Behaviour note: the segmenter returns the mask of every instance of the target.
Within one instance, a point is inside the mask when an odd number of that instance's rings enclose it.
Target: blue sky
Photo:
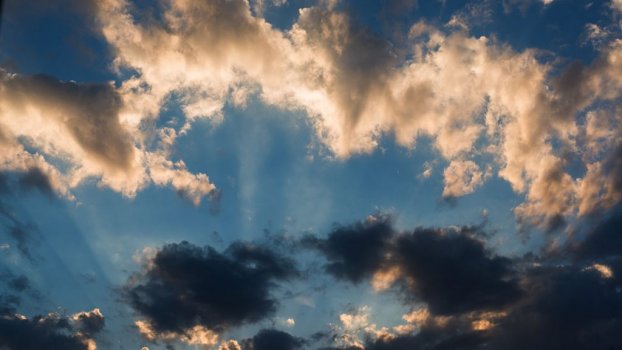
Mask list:
[[[29,1],[5,0],[0,29],[0,149],[0,310],[6,331],[0,330],[0,347],[90,349],[375,349],[510,348],[569,348],[567,344],[621,346],[622,339],[611,330],[622,321],[620,215],[622,56],[622,4],[618,1],[523,0],[479,1],[218,0],[202,2],[175,0]],[[556,326],[571,304],[592,298],[602,300],[567,317],[569,325]],[[530,318],[539,321],[541,333],[524,341],[525,325]],[[559,291],[575,287],[582,292],[568,296]],[[458,300],[449,290],[464,290]],[[241,313],[234,305],[247,305]]]

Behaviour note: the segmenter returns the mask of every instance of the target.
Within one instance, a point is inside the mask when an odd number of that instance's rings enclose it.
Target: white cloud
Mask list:
[[[516,51],[487,37],[471,37],[465,30],[446,33],[424,22],[413,24],[406,44],[413,59],[401,61],[388,43],[350,21],[348,15],[328,6],[301,9],[297,20],[288,31],[275,29],[261,17],[255,17],[247,1],[192,2],[185,0],[162,0],[168,5],[162,19],[165,24],[142,23],[132,17],[131,8],[124,0],[106,0],[98,3],[102,34],[116,51],[115,65],[135,69],[139,74],[124,82],[120,90],[125,106],[122,121],[130,126],[139,125],[142,120],[154,117],[172,92],[180,97],[186,125],[179,133],[183,135],[197,118],[222,119],[222,107],[228,102],[242,106],[250,94],[256,94],[267,104],[286,109],[306,111],[319,139],[338,159],[372,151],[382,134],[393,133],[398,143],[406,147],[414,147],[420,135],[432,137],[434,146],[449,165],[445,171],[445,196],[458,196],[473,192],[498,168],[497,175],[510,183],[515,192],[525,194],[525,202],[516,209],[516,214],[534,223],[545,223],[557,217],[584,213],[609,204],[588,199],[590,178],[602,175],[597,162],[590,162],[591,171],[582,179],[573,179],[567,172],[562,148],[579,149],[574,142],[585,126],[577,122],[577,116],[598,101],[610,101],[620,96],[622,85],[622,69],[618,63],[622,58],[622,42],[609,42],[601,51],[601,57],[589,66],[573,66],[556,77],[550,65],[539,62],[535,50]],[[171,185],[195,201],[213,189],[206,176],[189,174],[182,162],[173,162],[163,151],[143,155],[154,183]],[[479,164],[470,159],[482,154],[489,156]]]
[[[141,117],[133,120],[133,105],[124,103],[123,89],[119,91],[110,83],[95,85],[59,81],[49,77],[17,75],[0,70],[0,151],[0,170],[22,172],[36,169],[46,176],[53,190],[69,199],[74,199],[71,189],[92,178],[97,179],[100,185],[119,192],[128,197],[134,197],[137,192],[149,184],[169,185],[190,198],[196,204],[215,189],[205,174],[190,174],[182,162],[173,162],[168,159],[165,134],[160,135],[164,144],[161,149],[148,150],[143,141],[145,136],[140,126]]]

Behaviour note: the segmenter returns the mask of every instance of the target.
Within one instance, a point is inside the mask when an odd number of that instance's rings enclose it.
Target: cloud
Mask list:
[[[320,239],[312,236],[306,237],[303,241],[305,245],[318,249],[326,256],[329,261],[325,269],[334,276],[357,283],[369,277],[371,273],[381,268],[385,260],[384,251],[388,250],[389,242],[393,234],[393,230],[388,220],[382,219],[377,221],[355,223],[350,226],[339,227],[330,233],[326,239]]]
[[[499,308],[519,298],[521,293],[509,259],[496,256],[484,247],[484,243],[477,238],[478,229],[469,227],[441,229],[418,228],[410,232],[397,232],[386,217],[338,228],[331,232],[326,239],[305,239],[314,242],[312,246],[324,254],[327,259],[326,270],[336,277],[356,283],[373,277],[372,284],[380,291],[394,284],[404,291],[404,295],[409,302],[422,301],[428,304],[433,314],[446,315],[473,311]],[[383,279],[382,274],[389,274],[391,278]],[[379,279],[385,282],[378,288]]]
[[[130,279],[124,289],[125,298],[142,319],[136,322],[139,329],[148,339],[181,340],[187,343],[208,344],[215,344],[219,333],[232,327],[259,321],[272,314],[275,310],[277,302],[271,295],[271,291],[275,286],[275,282],[286,280],[295,276],[296,272],[292,261],[278,255],[266,248],[249,244],[234,243],[221,254],[210,247],[201,248],[186,242],[176,244],[168,244],[158,250],[152,260],[148,262],[144,272]],[[192,339],[207,339],[204,342]]]
[[[2,315],[0,315],[0,347],[10,349],[34,350],[39,349],[96,350],[96,343],[92,337],[103,328],[103,317],[98,309],[86,313],[82,313],[67,317],[52,313],[45,315],[41,315],[30,318],[17,313],[13,309],[1,307]],[[92,316],[101,319],[101,327],[93,328],[88,327],[88,333],[84,327],[85,322],[91,322]]]
[[[303,339],[295,337],[285,332],[272,329],[263,329],[250,339],[248,339],[242,342],[242,350],[270,350],[274,349],[285,350],[298,350],[302,349],[305,342]]]
[[[91,178],[98,179],[100,184],[131,197],[151,182],[161,186],[170,185],[197,204],[201,198],[211,193],[215,187],[204,174],[190,174],[182,162],[173,162],[168,159],[169,154],[162,148],[149,149],[145,144],[146,132],[140,128],[140,120],[130,120],[123,96],[112,83],[88,84],[61,81],[44,75],[19,75],[0,70],[0,148],[2,152],[0,171],[25,173],[21,180],[23,186],[35,187],[46,193],[54,192],[73,200],[71,189]]]
[[[428,303],[431,311],[440,315],[490,308],[497,308],[517,299],[520,291],[512,272],[510,259],[495,256],[486,250],[482,242],[473,237],[469,237],[470,228],[460,230],[453,229],[443,230],[420,229],[397,238],[398,264],[409,281],[407,282],[414,295]]]
[[[96,334],[100,332],[105,326],[105,319],[103,315],[99,309],[97,308],[87,312],[80,312],[75,314],[71,316],[71,320],[75,322],[79,330],[84,334],[91,336]]]
[[[444,178],[445,186],[443,192],[443,197],[458,197],[473,192],[478,187],[482,185],[484,181],[490,175],[483,173],[475,162],[468,160],[453,160],[444,171]]]
[[[477,238],[482,236],[471,228],[436,230],[418,229],[413,232],[392,232],[388,245],[384,245],[385,266],[397,266],[401,272],[399,277],[393,282],[406,292],[406,300],[413,309],[403,317],[405,324],[390,328],[372,325],[370,312],[346,315],[344,323],[365,330],[364,337],[356,336],[353,342],[344,342],[338,336],[335,349],[393,350],[412,349],[513,349],[539,348],[554,349],[613,348],[622,346],[622,337],[617,331],[622,325],[619,315],[622,309],[622,274],[622,250],[616,235],[620,226],[620,210],[616,208],[605,214],[604,218],[586,219],[582,226],[585,232],[578,232],[567,244],[558,246],[556,251],[540,255],[529,254],[520,258],[510,259],[491,255]],[[382,264],[377,264],[366,273],[370,278]],[[366,239],[363,235],[350,234],[351,240]],[[327,256],[329,264],[338,258]],[[361,223],[351,227],[363,227]],[[378,225],[373,222],[366,225]]]
[[[516,349],[545,346],[549,349],[598,348],[614,348],[622,345],[622,338],[615,330],[621,326],[619,315],[622,305],[622,296],[616,290],[620,288],[620,280],[603,279],[598,271],[581,269],[572,266],[536,268],[530,271],[526,277],[525,282],[530,294],[526,302],[511,311],[498,327],[493,329],[489,345],[494,348]]]
[[[103,182],[118,190],[123,190],[123,186],[137,187],[136,183],[124,185],[118,180],[129,180],[137,165],[137,153],[128,132],[122,125],[118,117],[122,102],[120,97],[111,84],[79,84],[72,82],[62,82],[43,75],[27,76],[12,74],[2,71],[0,76],[2,108],[0,112],[2,132],[6,140],[4,147],[9,149],[14,148],[13,152],[5,152],[4,161],[9,164],[7,170],[28,170],[28,164],[23,164],[28,159],[37,159],[35,154],[28,153],[18,142],[18,138],[27,138],[30,144],[48,155],[80,166],[74,170],[77,174],[99,175],[103,176]],[[51,167],[45,159],[40,158],[41,163]],[[58,188],[68,184],[57,183]],[[129,188],[125,191],[129,193],[133,190]]]
[[[597,104],[607,104],[619,97],[622,85],[622,72],[615,63],[622,51],[620,41],[611,39],[600,51],[600,56],[589,65],[572,64],[565,68],[540,62],[537,50],[517,51],[488,37],[472,37],[466,30],[446,31],[424,22],[414,23],[403,42],[391,43],[353,21],[348,14],[328,5],[300,9],[298,18],[288,30],[275,29],[264,18],[255,16],[248,1],[215,1],[199,4],[178,0],[160,0],[165,13],[156,20],[140,20],[133,6],[123,0],[106,0],[97,5],[100,30],[114,51],[116,67],[133,69],[135,74],[125,79],[120,90],[131,122],[154,119],[171,96],[177,96],[185,115],[184,126],[178,131],[182,136],[197,118],[221,119],[224,104],[243,106],[249,95],[256,95],[266,104],[293,111],[303,110],[309,116],[318,138],[337,158],[346,158],[353,154],[372,152],[382,135],[393,134],[400,145],[414,147],[420,134],[432,137],[434,146],[449,165],[445,172],[445,196],[460,196],[474,191],[488,178],[495,175],[507,180],[516,192],[525,196],[525,202],[516,208],[516,215],[525,223],[546,226],[559,219],[607,207],[610,203],[584,199],[582,188],[606,175],[598,171],[599,161],[583,160],[590,172],[577,178],[567,173],[565,151],[581,153],[582,144],[575,144],[576,136],[585,131],[580,115]],[[405,48],[410,59],[406,60],[396,47]],[[474,155],[489,155],[475,163]],[[485,11],[488,5],[484,4],[473,11]]]
[[[587,232],[586,237],[582,240],[572,240],[569,245],[568,249],[570,250],[572,255],[581,260],[588,260],[606,259],[622,257],[622,237],[620,237],[619,231],[622,226],[622,210],[618,207],[608,213],[591,228]]]
[[[423,349],[462,349],[466,350],[485,349],[510,349],[541,348],[552,349],[615,348],[622,344],[622,338],[617,331],[621,325],[619,315],[622,305],[622,297],[619,292],[620,280],[613,276],[604,277],[601,271],[595,268],[586,269],[579,266],[541,265],[526,268],[521,279],[524,288],[530,292],[517,302],[504,308],[502,312],[453,315],[442,323],[424,322],[418,330],[410,333],[367,339],[362,345],[350,347],[336,347],[340,349],[388,350]]]

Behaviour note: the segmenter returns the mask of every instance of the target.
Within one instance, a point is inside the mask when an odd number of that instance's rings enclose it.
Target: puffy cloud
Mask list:
[[[444,171],[444,176],[445,186],[443,192],[443,197],[458,197],[473,192],[476,188],[480,186],[489,175],[483,173],[475,162],[468,160],[453,160]]]
[[[580,214],[589,214],[596,211],[613,207],[622,201],[622,178],[621,174],[622,168],[622,132],[618,126],[622,120],[619,107],[612,110],[598,110],[589,112],[586,117],[586,127],[582,142],[584,149],[583,156],[587,169],[585,176],[578,182],[577,186],[579,209]]]
[[[99,183],[130,197],[150,182],[160,185],[169,185],[188,197],[196,204],[215,189],[205,174],[192,174],[187,171],[183,162],[174,163],[166,158],[170,155],[163,149],[148,150],[143,141],[145,137],[137,121],[131,119],[131,114],[119,90],[110,83],[96,84],[83,84],[61,81],[42,75],[29,76],[12,74],[0,69],[0,147],[2,155],[0,161],[0,171],[25,173],[21,181],[22,186],[36,187],[47,193],[55,192],[73,200],[70,190],[90,178],[99,179]]]
[[[476,238],[477,229],[471,228],[428,229],[418,228],[411,232],[398,232],[393,229],[387,218],[355,224],[339,228],[329,234],[326,239],[305,239],[306,242],[314,242],[313,246],[325,255],[327,259],[326,270],[336,277],[356,283],[373,276],[372,284],[380,290],[388,288],[394,282],[402,288],[408,301],[422,301],[428,304],[430,311],[438,315],[448,315],[479,310],[494,309],[501,307],[519,298],[521,293],[509,259],[494,255],[485,248],[483,242]],[[388,274],[390,278],[385,278],[379,275]]]
[[[230,340],[228,341],[223,343],[219,346],[219,350],[242,350],[242,349],[239,343],[235,340]]]
[[[70,317],[61,316],[54,313],[36,316],[32,318],[16,313],[11,307],[6,308],[2,305],[0,319],[0,347],[10,349],[17,349],[32,350],[41,349],[96,350],[96,343],[92,337],[103,328],[103,317],[97,308],[89,312],[75,314]],[[98,327],[91,327],[96,323]],[[92,322],[95,317],[97,322]]]
[[[120,97],[111,84],[79,84],[71,82],[61,82],[47,76],[25,76],[12,74],[2,71],[0,77],[0,103],[0,123],[5,149],[3,162],[4,170],[27,170],[38,162],[45,166],[38,167],[42,171],[53,166],[46,159],[35,154],[27,152],[18,139],[25,138],[29,146],[34,147],[45,155],[60,162],[66,162],[75,166],[73,179],[56,179],[57,188],[62,192],[73,182],[80,182],[83,176],[102,176],[102,182],[114,189],[130,194],[140,185],[135,182],[128,181],[133,178],[140,182],[140,174],[136,174],[137,169],[138,155],[128,132],[122,125],[118,117],[122,102]],[[48,177],[55,178],[55,172],[48,170]]]
[[[144,318],[135,323],[146,339],[172,341],[178,340],[191,344],[213,345],[217,343],[219,333],[233,326],[259,321],[273,313],[277,302],[271,295],[270,291],[276,281],[286,280],[296,274],[292,262],[265,248],[248,244],[234,243],[222,254],[210,247],[201,248],[186,242],[176,244],[168,244],[157,251],[152,261],[146,264],[144,272],[131,278],[125,288],[126,301]]]
[[[242,350],[270,350],[274,349],[291,350],[297,350],[302,349],[305,342],[304,340],[278,330],[270,329],[263,329],[250,339],[243,341],[242,346]]]
[[[179,132],[184,133],[198,117],[221,118],[224,104],[243,105],[249,94],[256,94],[267,104],[291,110],[303,110],[309,115],[319,138],[337,157],[344,158],[354,153],[371,152],[382,134],[393,133],[401,146],[414,147],[419,135],[429,135],[443,158],[450,162],[445,174],[445,196],[459,196],[472,192],[495,172],[527,199],[515,212],[525,221],[547,225],[563,216],[575,215],[580,201],[579,215],[608,204],[580,199],[579,186],[599,177],[597,169],[576,180],[567,173],[562,144],[572,148],[573,140],[586,127],[577,121],[581,114],[596,102],[610,102],[620,96],[622,73],[619,68],[620,43],[614,40],[603,46],[600,57],[588,66],[572,64],[560,74],[554,76],[552,66],[539,61],[535,50],[519,52],[485,37],[470,37],[466,31],[445,32],[423,22],[413,24],[406,41],[398,44],[407,49],[409,59],[405,60],[392,44],[353,22],[347,14],[327,5],[301,9],[298,18],[289,30],[275,29],[261,17],[255,16],[248,1],[216,1],[198,4],[184,0],[161,0],[164,13],[155,20],[136,19],[135,8],[124,0],[106,0],[97,5],[101,32],[114,50],[118,67],[134,69],[136,74],[124,82],[120,90],[127,108],[127,120],[135,124],[146,118],[154,118],[170,96],[177,96],[185,113],[185,125]],[[483,153],[491,155],[477,165],[469,156]],[[177,190],[192,192],[197,188],[180,186]],[[176,184],[171,175],[161,182]]]
[[[370,321],[371,308],[366,305],[348,313],[343,313],[339,315],[340,325],[331,325],[334,344],[340,347],[363,348],[364,340],[368,338],[376,339],[386,337],[392,337],[394,336],[390,329],[386,327],[379,327]]]
[[[355,348],[368,350],[443,349],[514,349],[537,348],[558,349],[605,348],[616,347],[622,344],[622,338],[617,330],[620,326],[619,313],[622,306],[622,298],[619,292],[620,281],[613,276],[604,279],[599,269],[588,269],[577,266],[559,266],[548,265],[528,267],[524,271],[521,283],[528,292],[520,300],[501,311],[458,315],[453,316],[441,324],[424,321],[430,316],[421,317],[424,322],[420,329],[404,334],[397,334],[391,337],[371,338]],[[350,348],[346,346],[336,347],[342,349]]]
[[[75,314],[71,316],[71,320],[74,321],[78,328],[83,334],[90,335],[94,335],[101,331],[105,326],[105,319],[99,308],[96,308],[92,310],[87,312],[80,312]]]
[[[326,266],[326,270],[337,277],[356,283],[368,278],[370,274],[381,268],[385,259],[384,253],[388,250],[389,241],[392,237],[393,230],[388,220],[381,219],[357,223],[351,226],[340,227],[333,231],[325,240],[310,236],[303,240],[305,244],[321,251],[329,261]]]
[[[397,238],[396,249],[399,265],[402,269],[408,285],[415,295],[428,303],[430,310],[437,314],[453,314],[459,312],[501,307],[517,298],[521,294],[512,274],[511,265],[508,259],[492,255],[485,249],[482,242],[468,235],[468,229],[462,232],[454,230],[417,230],[410,234],[403,235]]]
[[[437,233],[420,235],[403,233],[395,236],[397,250],[409,251],[409,255],[392,253],[391,256],[425,263],[401,263],[404,276],[412,276],[412,288],[420,298],[412,300],[414,305],[412,311],[402,317],[407,323],[393,328],[388,336],[359,338],[357,343],[346,344],[336,343],[335,349],[355,348],[368,350],[437,349],[514,349],[536,348],[557,349],[608,348],[622,345],[622,337],[617,330],[622,325],[619,316],[622,309],[622,282],[619,277],[622,270],[622,251],[615,234],[619,232],[620,211],[619,207],[585,228],[586,238],[577,237],[554,254],[537,257],[530,255],[511,260],[503,258],[500,267],[508,263],[514,272],[512,276],[520,292],[513,291],[510,298],[504,298],[505,288],[487,288],[487,284],[505,283],[512,280],[493,278],[496,268],[486,267],[493,264],[495,258],[481,259],[472,256],[482,256],[481,249],[468,237],[447,239]],[[464,286],[460,280],[470,268],[486,276],[486,282],[472,279],[473,288]],[[432,296],[417,288],[417,284],[432,286],[444,276],[450,276],[449,287],[438,288],[443,282],[437,285]],[[362,316],[352,315],[347,320],[351,323],[369,325],[370,313]],[[454,268],[451,256],[461,256],[458,263],[469,268]],[[451,290],[459,291],[461,298],[450,297]],[[422,272],[412,272],[411,267],[429,271],[427,275]],[[486,299],[485,307],[471,307]],[[442,242],[442,250],[433,247]],[[421,249],[412,249],[415,242]]]

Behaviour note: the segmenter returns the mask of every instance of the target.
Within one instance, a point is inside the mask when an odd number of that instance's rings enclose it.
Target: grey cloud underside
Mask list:
[[[231,245],[225,252],[221,253],[210,247],[201,248],[186,242],[170,244],[159,250],[150,267],[125,287],[125,296],[132,307],[151,324],[156,332],[173,332],[182,334],[197,325],[216,331],[221,331],[239,325],[258,321],[272,314],[276,310],[277,302],[271,294],[275,282],[286,280],[295,276],[296,271],[291,260],[280,256],[265,248],[239,243]]]
[[[59,121],[65,127],[86,152],[113,169],[124,170],[129,167],[134,151],[129,134],[119,125],[118,114],[122,104],[121,98],[111,84],[80,84],[72,82],[61,82],[53,78],[43,75],[30,76],[10,75],[2,71],[0,77],[2,95],[0,95],[4,104],[14,106],[18,110],[31,103],[33,98],[47,107],[50,117],[63,118]]]

